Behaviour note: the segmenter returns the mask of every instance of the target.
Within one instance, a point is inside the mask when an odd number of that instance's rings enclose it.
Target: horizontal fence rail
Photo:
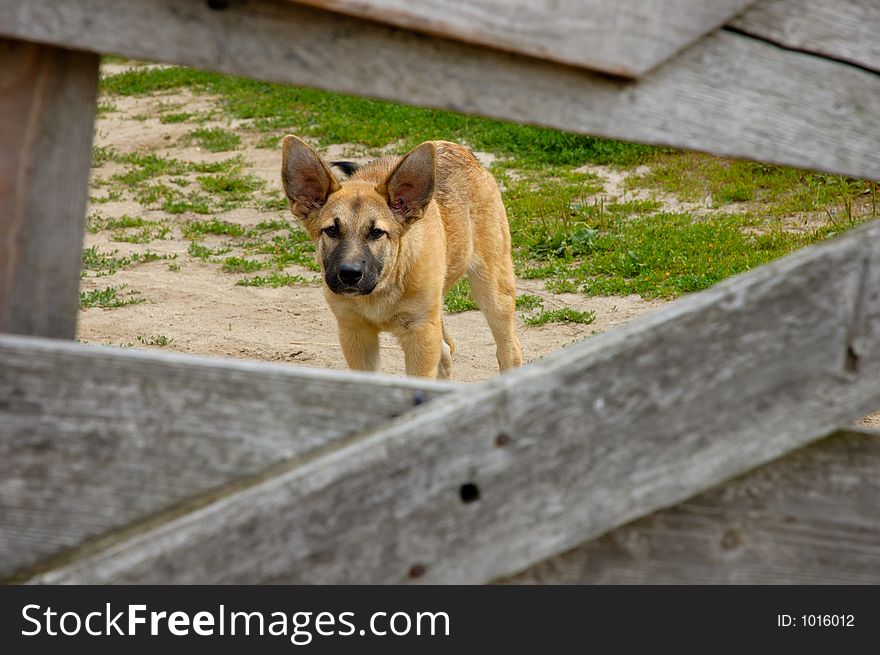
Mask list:
[[[707,33],[716,29],[755,0],[665,0],[661,2],[646,2],[639,0],[473,0],[295,0],[299,3],[336,11],[373,21],[385,22],[402,27],[573,65],[629,77],[642,75]]]
[[[174,506],[190,498],[248,478],[382,424],[426,401],[455,389],[454,385],[424,380],[125,350],[0,334],[0,579],[43,559]]]
[[[636,521],[539,564],[503,582],[523,584],[880,584],[880,431],[853,427],[748,473],[685,502]]]
[[[460,394],[455,393],[413,411],[387,427],[351,439],[340,447],[135,534],[33,578],[45,582],[286,582],[309,583],[485,582],[520,571],[635,519],[673,505],[835,431],[835,427],[880,407],[880,226],[875,222],[679,301],[665,309]]]
[[[787,39],[793,39],[799,24],[785,23],[785,12],[770,13],[759,38],[728,29],[717,30],[635,82],[440,38],[429,38],[400,29],[284,2],[261,0],[230,3],[225,11],[212,11],[203,0],[65,0],[0,0],[0,35],[75,48],[187,65],[211,70],[530,123],[599,136],[679,147],[880,180],[880,75],[868,69],[810,53],[797,52],[772,39],[787,24]],[[850,38],[848,19],[825,15],[825,32],[842,41]],[[880,29],[880,17],[868,10],[864,29],[875,35]],[[753,27],[747,9],[740,20]],[[809,11],[819,11],[815,2],[808,4]]]

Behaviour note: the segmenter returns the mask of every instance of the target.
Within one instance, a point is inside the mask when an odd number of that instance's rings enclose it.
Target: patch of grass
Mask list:
[[[197,192],[190,192],[184,195],[166,194],[162,204],[162,210],[170,214],[175,214],[192,213],[206,215],[214,213],[215,208],[209,197]]]
[[[106,309],[116,308],[145,302],[145,299],[134,297],[140,294],[135,291],[129,291],[124,297],[118,294],[128,285],[121,285],[117,287],[110,286],[103,289],[80,293],[80,309],[86,309],[96,307]]]
[[[93,146],[92,159],[92,167],[99,167],[110,161],[114,161],[119,155],[109,146]]]
[[[144,345],[153,346],[158,346],[163,347],[169,345],[174,340],[164,335],[158,334],[156,335],[138,335],[137,339]]]
[[[843,205],[847,199],[871,190],[871,182],[831,175],[812,173],[796,169],[746,161],[730,160],[703,154],[680,152],[659,159],[646,174],[629,179],[627,184],[654,187],[675,194],[683,200],[695,202],[711,197],[714,206],[735,202],[760,203],[762,212],[775,216],[814,211],[830,204]]]
[[[589,311],[580,311],[567,307],[543,312],[536,316],[524,318],[525,324],[531,326],[540,326],[549,323],[566,323],[589,324],[593,322],[596,317],[595,312]]]
[[[179,272],[180,270],[180,265],[176,263],[172,263],[168,265],[168,270],[174,272]]]
[[[195,242],[192,242],[188,248],[188,254],[203,261],[214,261],[215,258],[232,251],[232,248],[228,246],[223,246],[215,248],[211,248]]]
[[[399,150],[404,151],[425,140],[442,139],[468,143],[473,149],[489,151],[507,158],[512,167],[537,169],[547,165],[577,166],[585,163],[633,165],[650,161],[664,149],[571,134],[548,129],[514,124],[437,110],[426,109],[309,89],[267,83],[182,68],[171,67],[151,70],[137,69],[102,79],[101,86],[104,93],[120,95],[140,95],[184,87],[193,91],[222,95],[225,110],[230,116],[253,121],[256,128],[274,133],[260,145],[277,148],[277,133],[282,130],[293,131],[322,143],[357,142],[369,148],[379,148],[393,142],[399,142]]]
[[[224,235],[234,237],[242,237],[245,233],[245,228],[239,224],[217,219],[211,219],[203,221],[188,221],[183,225],[182,230],[183,236],[188,239],[193,240],[198,237],[208,234],[219,235]]]
[[[243,279],[236,282],[236,286],[261,287],[266,287],[277,288],[285,286],[295,286],[307,283],[307,280],[300,275],[294,275],[283,272],[277,271],[264,276],[255,276]]]
[[[530,294],[522,294],[516,297],[515,306],[517,310],[528,311],[543,307],[543,303],[540,297]]]
[[[175,113],[170,113],[162,114],[159,119],[161,124],[174,124],[188,121],[193,115],[187,112],[177,112]]]
[[[241,155],[237,155],[223,160],[212,162],[192,162],[189,166],[192,171],[200,173],[221,173],[232,174],[240,172],[244,167],[246,163],[244,159]]]
[[[242,202],[248,200],[253,192],[264,186],[264,182],[254,176],[235,173],[224,173],[226,174],[203,175],[198,177],[197,181],[206,192],[219,196],[225,204]]]
[[[234,132],[220,128],[199,128],[188,133],[184,138],[185,142],[191,143],[195,142],[201,147],[211,152],[220,152],[234,150],[240,147],[241,143],[241,139],[239,135]]]
[[[125,173],[113,175],[113,179],[129,187],[135,187],[146,181],[159,176],[178,176],[186,173],[188,168],[186,164],[178,160],[154,154],[145,154],[131,153],[118,158],[118,161],[130,165]]]
[[[452,287],[447,294],[444,300],[444,308],[449,313],[458,313],[478,309],[477,305],[471,298],[469,282],[465,277]]]
[[[319,271],[320,267],[315,259],[315,247],[304,231],[297,229],[290,229],[287,235],[281,234],[273,236],[270,242],[256,243],[248,249],[253,253],[271,255],[272,266],[280,270],[292,264],[301,266],[313,271]]]
[[[260,139],[255,143],[255,147],[261,149],[280,149],[281,136],[274,134],[267,134],[260,137]]]
[[[81,277],[86,277],[88,271],[94,272],[94,277],[100,277],[115,274],[119,269],[142,263],[147,263],[160,260],[172,260],[177,258],[177,254],[161,254],[150,251],[143,253],[133,253],[127,256],[117,256],[118,250],[107,252],[101,252],[96,245],[83,249],[82,262],[82,269]]]
[[[105,115],[109,113],[118,111],[117,106],[111,102],[106,101],[102,101],[97,104],[96,111],[96,116],[101,116]]]
[[[136,243],[141,244],[150,242],[159,239],[165,239],[170,232],[170,228],[166,225],[161,223],[151,223],[145,226],[133,233],[121,231],[114,232],[111,237],[113,241],[117,242]]]
[[[223,261],[222,270],[228,273],[249,273],[264,269],[267,262],[238,257],[228,257]]]
[[[827,230],[804,234],[788,232],[778,229],[763,233],[750,232],[747,228],[755,226],[757,220],[744,215],[714,215],[698,219],[686,214],[663,214],[623,219],[604,214],[593,215],[590,229],[596,232],[589,250],[561,257],[547,257],[543,262],[526,265],[521,272],[527,277],[549,278],[547,288],[555,292],[582,292],[589,295],[625,295],[634,293],[646,297],[675,297],[681,293],[704,289],[725,278],[771,261],[811,242],[825,238]]]
[[[260,211],[267,212],[277,212],[288,211],[289,207],[289,203],[287,198],[279,194],[276,196],[262,199],[257,202],[257,207]]]

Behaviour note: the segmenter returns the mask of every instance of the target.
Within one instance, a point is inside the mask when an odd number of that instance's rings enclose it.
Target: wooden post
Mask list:
[[[0,38],[0,222],[0,332],[73,339],[75,335],[79,279],[99,63],[98,55]]]

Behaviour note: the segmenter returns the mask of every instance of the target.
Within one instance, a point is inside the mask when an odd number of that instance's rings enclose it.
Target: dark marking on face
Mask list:
[[[374,290],[380,279],[384,265],[383,261],[373,253],[360,235],[349,234],[341,237],[324,249],[323,264],[325,282],[334,293],[345,295],[368,295]]]

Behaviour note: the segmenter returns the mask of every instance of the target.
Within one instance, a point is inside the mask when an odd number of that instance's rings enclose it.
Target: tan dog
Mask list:
[[[424,142],[402,157],[384,157],[360,168],[348,162],[342,163],[351,178],[339,182],[313,148],[293,135],[283,140],[282,182],[293,213],[314,241],[324,277],[325,297],[338,322],[341,347],[350,369],[379,371],[379,331],[389,331],[397,337],[404,351],[407,375],[449,378],[454,345],[441,319],[444,295],[464,274],[468,276],[473,296],[487,320],[496,344],[496,355],[501,371],[522,364],[520,345],[515,332],[515,281],[510,250],[510,232],[497,183],[467,148],[445,141]]]

